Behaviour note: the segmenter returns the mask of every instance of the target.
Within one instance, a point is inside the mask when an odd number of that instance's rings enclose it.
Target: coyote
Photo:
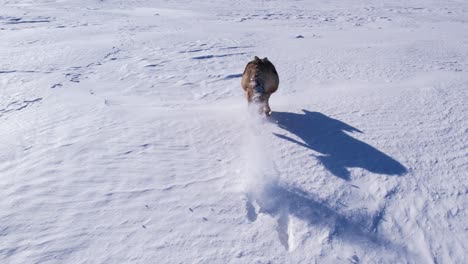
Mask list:
[[[272,113],[269,104],[269,96],[278,89],[279,79],[277,72],[274,66],[266,57],[261,59],[255,56],[253,61],[251,61],[247,64],[243,74],[241,83],[242,87],[246,93],[248,103],[254,103],[259,106],[258,113],[264,113],[267,117]]]

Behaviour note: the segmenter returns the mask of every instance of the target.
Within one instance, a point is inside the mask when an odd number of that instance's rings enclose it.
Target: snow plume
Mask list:
[[[249,113],[245,123],[246,124],[243,148],[243,155],[245,160],[244,179],[243,178],[244,189],[247,193],[256,194],[256,195],[260,194],[264,191],[266,186],[276,183],[278,179],[278,173],[271,156],[271,151],[266,143],[265,139],[268,135],[265,129],[268,124],[266,123],[264,118],[256,113],[256,106],[254,106],[249,108]]]
[[[249,115],[245,123],[246,127],[245,131],[243,155],[245,159],[244,184],[244,190],[246,194],[246,199],[247,218],[252,222],[256,220],[259,213],[265,213],[275,218],[277,222],[276,230],[280,241],[287,251],[294,250],[295,247],[294,238],[290,229],[292,226],[290,223],[289,207],[287,202],[281,194],[281,190],[279,186],[279,173],[277,169],[272,155],[273,151],[270,147],[266,140],[269,136],[267,127],[269,124],[263,116],[257,114],[258,105],[253,104],[249,109]]]

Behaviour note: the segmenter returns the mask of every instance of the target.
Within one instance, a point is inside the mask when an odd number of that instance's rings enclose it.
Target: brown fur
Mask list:
[[[259,59],[256,55],[253,60],[247,64],[242,77],[241,85],[246,93],[248,102],[251,103],[253,102],[259,104],[260,106],[259,112],[263,112],[268,116],[272,113],[269,105],[269,98],[271,94],[275,92],[278,88],[279,82],[279,78],[276,70],[273,64],[265,57],[264,59]]]

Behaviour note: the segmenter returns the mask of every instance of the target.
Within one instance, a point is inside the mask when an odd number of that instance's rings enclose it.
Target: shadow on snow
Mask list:
[[[375,212],[370,212],[365,209],[344,213],[331,206],[325,201],[295,187],[286,186],[277,182],[266,182],[261,189],[247,194],[246,208],[248,221],[255,222],[260,212],[271,216],[276,219],[277,225],[276,229],[281,243],[288,251],[290,247],[290,216],[294,216],[310,225],[318,226],[329,230],[328,239],[339,238],[366,247],[371,246],[385,250],[389,250],[407,256],[408,252],[405,248],[377,234],[379,225],[384,219],[386,207],[380,208]],[[276,134],[276,136],[320,153],[316,158],[334,175],[345,180],[350,180],[350,173],[348,168],[359,167],[374,173],[390,175],[404,175],[407,170],[401,163],[366,143],[352,137],[345,132],[363,132],[345,123],[320,113],[303,110],[303,114],[283,112],[273,112],[271,118],[283,129],[299,137],[303,142],[294,139],[284,135]]]
[[[300,142],[285,135],[275,134],[276,136],[323,154],[316,157],[323,165],[328,170],[334,175],[345,180],[350,180],[350,171],[346,168],[359,167],[374,173],[390,175],[402,175],[406,173],[406,168],[396,160],[366,143],[352,137],[345,132],[363,132],[345,123],[327,116],[321,113],[303,110],[304,114],[284,112],[273,112],[271,118],[277,122],[279,127],[299,137],[304,143]]]
[[[372,214],[366,210],[361,210],[349,215],[345,215],[329,205],[324,201],[295,187],[285,186],[276,182],[272,182],[265,185],[262,191],[255,193],[249,193],[247,196],[247,217],[250,222],[256,221],[259,213],[263,213],[271,216],[277,220],[277,225],[276,230],[281,243],[288,251],[290,248],[289,237],[290,215],[294,216],[310,225],[326,228],[330,230],[327,239],[332,240],[336,238],[342,239],[365,247],[371,246],[399,252],[401,254],[407,253],[404,248],[377,234],[377,228],[379,223],[382,219],[382,211]],[[255,210],[255,202],[258,207],[258,214]]]

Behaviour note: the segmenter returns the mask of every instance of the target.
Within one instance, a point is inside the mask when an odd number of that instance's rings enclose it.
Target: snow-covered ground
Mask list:
[[[296,1],[68,0],[0,0],[0,263],[465,263],[468,250],[467,222],[468,191],[468,1],[401,1]],[[255,55],[271,59],[280,75],[280,89],[270,99],[273,115],[267,120],[250,115],[239,80],[245,66]]]

